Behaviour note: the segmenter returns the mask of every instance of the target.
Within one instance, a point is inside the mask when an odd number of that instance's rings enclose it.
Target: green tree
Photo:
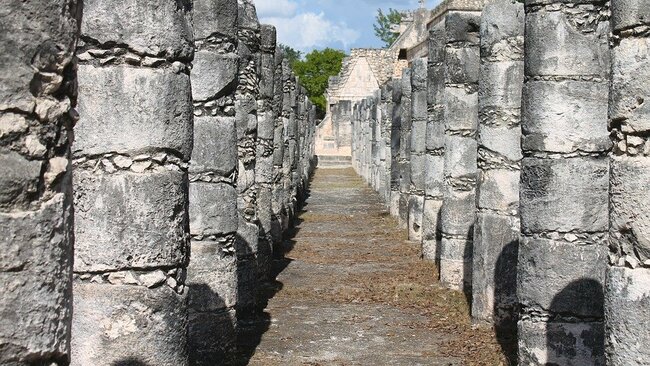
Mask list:
[[[293,68],[293,67],[296,62],[301,60],[302,56],[302,52],[295,49],[287,45],[283,44],[279,44],[279,48],[283,50],[285,55],[288,60],[291,67]]]
[[[402,18],[402,14],[398,11],[389,7],[388,13],[384,13],[381,9],[378,9],[374,26],[373,24],[374,31],[376,36],[385,43],[386,47],[390,47],[395,41],[399,37],[399,33],[394,31],[394,27],[398,26],[401,22]]]
[[[300,79],[300,84],[304,86],[310,99],[318,108],[319,116],[323,115],[326,108],[326,101],[325,92],[328,86],[329,77],[340,74],[343,59],[346,55],[343,51],[327,48],[321,51],[315,50],[307,54],[304,60],[295,62],[293,69],[295,73]]]

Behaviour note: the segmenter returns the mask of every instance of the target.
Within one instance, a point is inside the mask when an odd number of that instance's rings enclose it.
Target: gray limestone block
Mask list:
[[[477,173],[477,143],[475,139],[470,137],[465,137],[454,135],[447,135],[445,140],[444,171],[444,176],[447,178],[458,179],[462,178],[469,179],[476,179]]]
[[[602,322],[580,322],[576,323],[562,322],[537,322],[529,320],[520,320],[518,324],[518,331],[519,345],[518,360],[520,365],[557,365],[578,366],[582,365],[605,366],[605,361],[603,354],[603,345],[604,339]]]
[[[414,59],[411,65],[411,71],[410,75],[411,81],[411,92],[413,93],[423,91],[425,91],[427,87],[427,79],[428,75],[427,68],[427,63],[426,59],[418,58]]]
[[[607,127],[607,116],[608,82],[602,82],[564,81],[560,82],[538,81],[531,81],[526,83],[523,90],[522,119],[522,149],[527,150],[566,153],[578,151],[599,152],[608,150],[612,144]]]
[[[445,85],[445,72],[446,66],[443,62],[438,64],[430,64],[428,70],[428,76],[427,93],[428,97],[429,111],[435,105],[439,105],[443,104],[444,91]]]
[[[527,6],[542,5],[565,4],[589,4],[593,3],[598,4],[602,4],[602,0],[524,0],[524,5]]]
[[[426,154],[425,159],[425,194],[428,196],[442,197],[443,193],[444,179],[444,156],[435,156]]]
[[[562,160],[546,159],[524,158],[522,164],[520,194],[520,210],[522,222],[522,232],[529,233],[540,233],[552,231],[556,231],[565,233],[573,231],[584,232],[605,232],[608,227],[608,210],[609,168],[607,159],[578,158],[560,159]]]
[[[238,220],[239,224],[238,223],[237,237],[235,245],[237,256],[241,258],[247,256],[256,255],[258,251],[259,235],[259,228],[257,224],[249,222],[240,215]]]
[[[472,241],[463,239],[449,238],[443,236],[441,240],[440,255],[440,282],[449,288],[461,291],[469,291],[472,281]]]
[[[418,92],[413,92],[412,96],[411,109],[411,117],[413,122],[418,121],[426,121],[428,116],[427,103],[427,95],[426,91],[416,91]]]
[[[80,64],[78,71],[79,94],[77,111],[81,117],[75,126],[75,141],[73,145],[74,155],[96,155],[112,152],[133,153],[156,149],[175,150],[185,159],[189,160],[192,148],[193,128],[193,119],[190,84],[190,77],[184,74],[175,74],[167,70],[142,69],[120,66],[101,68]]]
[[[525,69],[528,76],[543,76],[547,75],[572,77],[580,75],[606,77],[609,73],[609,57],[608,40],[609,24],[605,21],[592,21],[587,25],[583,25],[582,20],[591,17],[598,18],[598,9],[590,13],[586,11],[578,10],[570,13],[561,11],[544,11],[532,12],[526,15]]]
[[[238,316],[243,316],[256,310],[257,306],[257,301],[259,286],[259,275],[256,258],[246,258],[244,259],[239,259],[237,265],[238,288],[237,309]]]
[[[605,349],[608,365],[622,366],[627,365],[645,365],[650,364],[650,350],[647,346],[650,342],[650,334],[647,329],[647,319],[650,319],[650,275],[650,270],[643,268],[632,269],[617,267],[609,267],[607,275],[605,293],[605,316],[606,342]]]
[[[233,310],[221,312],[191,312],[189,316],[188,341],[189,364],[193,366],[209,366],[220,365],[228,361],[234,352],[236,347],[236,312]]]
[[[490,212],[479,211],[477,217],[473,245],[473,261],[472,270],[473,274],[472,299],[472,317],[477,320],[486,321],[493,321],[498,324],[502,322],[515,320],[517,316],[514,312],[517,302],[517,276],[519,241],[519,217],[498,215]]]
[[[493,162],[500,161],[508,163],[514,163],[518,162],[523,158],[521,146],[521,129],[519,125],[511,126],[480,124],[478,134],[478,143],[479,149],[484,149],[481,153],[485,153],[485,156],[481,156],[488,162]]]
[[[445,59],[445,82],[449,84],[474,84],[478,83],[480,66],[479,64],[480,60],[479,49],[478,47],[469,47],[453,48],[447,47]]]
[[[439,255],[440,237],[439,237],[441,221],[440,220],[442,204],[442,200],[430,199],[426,198],[424,204],[423,210],[422,231],[422,254],[424,259],[433,262],[437,262]]]
[[[389,205],[391,217],[392,216],[396,218],[399,218],[399,207],[400,193],[397,191],[392,190],[390,193],[390,203]]]
[[[607,247],[601,244],[585,245],[534,238],[524,236],[521,240],[519,249],[518,270],[518,287],[517,294],[520,302],[524,308],[533,309],[541,309],[552,314],[560,314],[564,316],[603,318],[603,288],[607,259]]]
[[[204,312],[218,311],[236,306],[237,296],[237,259],[233,252],[227,247],[235,243],[207,241],[191,241],[191,257],[187,271],[187,278],[186,283],[188,290],[189,306],[193,311]]]
[[[426,176],[426,155],[412,155],[410,163],[410,171],[411,189],[420,193],[424,195]]]
[[[94,272],[132,268],[146,268],[178,266],[185,262],[187,257],[188,220],[187,201],[188,182],[186,174],[180,172],[163,170],[144,174],[126,173],[106,174],[96,174],[90,171],[76,170],[73,175],[75,206],[75,263],[74,267],[76,272]]]
[[[415,120],[414,118],[412,125],[412,129],[410,135],[410,144],[411,154],[424,154],[426,151],[427,124],[426,117],[425,119]]]
[[[274,50],[277,44],[277,32],[275,26],[266,24],[262,24],[260,32],[261,43],[261,47],[266,50]]]
[[[193,22],[194,36],[196,40],[204,39],[214,34],[224,35],[232,38],[236,37],[238,12],[237,0],[193,0]]]
[[[223,176],[228,176],[234,171],[237,166],[237,144],[234,118],[230,117],[219,117],[203,116],[194,118],[194,145],[190,167],[190,173],[215,172]]]
[[[237,208],[237,195],[236,191],[232,186],[222,183],[210,183],[194,182],[190,184],[189,193],[189,202],[190,232],[194,235],[206,236],[227,234],[236,232],[238,227]]]
[[[610,161],[610,226],[610,246],[618,252],[617,254],[623,257],[628,255],[641,263],[650,260],[650,208],[650,198],[647,191],[648,183],[650,179],[650,157],[635,157],[613,156]]]
[[[474,234],[474,228],[476,212],[475,194],[474,191],[455,191],[446,186],[441,213],[441,229],[444,234],[455,235],[471,239]]]
[[[446,38],[448,43],[455,42],[466,42],[478,45],[479,43],[480,21],[481,11],[452,11],[454,10],[448,12],[445,18],[445,28]]]
[[[239,57],[235,54],[220,54],[207,50],[201,50],[196,52],[191,73],[192,91],[192,96],[195,101],[204,101],[220,97],[234,93],[237,83],[237,76],[239,65]]]
[[[0,286],[3,290],[0,300],[0,364],[13,365],[15,360],[26,361],[35,359],[53,362],[58,359],[62,362],[69,356],[69,345],[72,291],[71,286],[72,251],[73,237],[71,232],[72,224],[72,216],[63,194],[58,194],[34,211],[10,213],[0,213]]]
[[[410,176],[411,172],[411,166],[410,161],[406,161],[408,162],[403,162],[400,167],[400,192],[406,193],[410,192],[411,178]]]
[[[167,366],[180,366],[187,365],[186,333],[188,324],[187,313],[187,300],[185,295],[179,295],[166,285],[151,289],[140,286],[100,284],[75,282],[73,290],[74,294],[74,308],[71,365],[79,366],[94,365],[117,365],[122,363]]]
[[[408,234],[409,240],[418,241],[422,241],[422,232],[424,200],[424,196],[411,194],[408,200]]]
[[[273,165],[272,156],[265,156],[261,153],[266,148],[260,148],[258,145],[255,169],[255,179],[256,183],[261,184],[271,184],[273,181]]]
[[[409,215],[409,198],[410,194],[408,193],[401,192],[399,198],[399,215],[398,219],[401,227],[408,229]]]
[[[630,28],[641,25],[648,25],[650,22],[650,9],[646,1],[640,0],[618,0],[611,3],[611,17],[612,27],[614,31],[619,31],[626,28]]]
[[[121,45],[125,45],[137,53],[174,59],[191,60],[194,49],[191,10],[191,2],[184,0],[85,0],[83,8],[83,21],[81,25],[81,35],[91,38],[103,44],[111,43]]]
[[[481,48],[481,53],[483,57],[499,53],[503,50],[511,50],[512,48],[507,45],[508,41],[514,40],[519,37],[521,41],[518,46],[523,45],[524,25],[524,5],[520,2],[514,2],[510,0],[499,0],[488,4],[484,7],[481,16],[480,38]]]
[[[435,24],[429,31],[428,58],[428,62],[431,64],[439,64],[444,63],[446,36],[445,31],[444,20]],[[429,80],[431,80],[431,74],[429,74]]]
[[[504,109],[519,109],[521,106],[521,100],[524,77],[524,65],[523,61],[516,61],[482,62],[480,68],[480,75],[478,97],[479,95],[479,110],[493,109],[497,110]],[[497,120],[495,123],[502,122]]]
[[[496,210],[513,214],[517,214],[519,205],[519,194],[520,172],[516,170],[500,169],[481,170],[478,178],[477,201],[477,207]]]
[[[444,148],[445,134],[444,111],[439,107],[436,111],[427,122],[426,139],[426,150],[429,151],[440,150]]]
[[[4,151],[0,152],[0,165],[2,174],[0,176],[0,208],[8,210],[15,206],[28,208],[29,204],[33,199],[38,198],[39,182],[41,178],[41,172],[44,162],[36,160],[28,160],[21,154],[3,149]]]
[[[239,28],[255,30],[259,31],[260,27],[255,6],[253,0],[238,0],[239,11],[238,18],[238,22]]]
[[[62,2],[58,0],[24,1],[13,0],[3,2],[3,11],[0,15],[0,22],[8,28],[0,36],[0,63],[3,71],[0,77],[0,110],[16,109],[29,112],[33,111],[35,98],[30,89],[33,85],[37,71],[61,73],[70,62],[76,46],[77,30],[81,7],[81,1]],[[7,31],[11,29],[21,31]]]
[[[260,99],[267,99],[270,101],[274,96],[275,71],[274,58],[274,54],[270,53],[263,53],[260,57],[259,85],[259,95]],[[270,109],[270,104],[264,108],[266,109]]]
[[[622,38],[617,46],[612,49],[612,80],[609,109],[610,118],[620,124],[623,132],[628,133],[644,133],[650,130],[650,108],[645,101],[650,93],[650,84],[646,81],[650,80],[650,38]]]
[[[444,110],[445,128],[448,130],[473,130],[477,129],[478,123],[478,93],[469,91],[464,88],[452,87],[449,86],[445,88],[445,99]]]

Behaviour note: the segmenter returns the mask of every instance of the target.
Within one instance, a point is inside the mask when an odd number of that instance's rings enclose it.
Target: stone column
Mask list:
[[[401,116],[400,150],[400,185],[399,214],[399,223],[404,228],[408,228],[409,218],[409,213],[410,179],[410,159],[411,151],[410,147],[411,133],[411,125],[412,121],[411,116],[412,95],[411,80],[411,69],[404,69],[401,80],[401,108],[400,112]]]
[[[478,211],[474,242],[474,273],[476,277],[473,288],[473,316],[475,320],[500,322],[502,316],[510,317],[516,298],[515,294],[516,278],[517,252],[519,237],[519,220],[518,216],[521,149],[521,95],[523,83],[523,44],[524,10],[522,5],[506,0],[500,0],[484,8],[481,21],[481,68],[479,84],[478,174],[477,195]]]
[[[608,365],[617,366],[650,364],[650,336],[649,332],[650,310],[650,203],[648,193],[650,178],[650,143],[648,139],[650,128],[650,110],[645,102],[650,96],[650,41],[649,37],[650,11],[647,1],[627,1],[615,0],[611,2],[614,40],[611,54],[612,58],[609,121],[614,147],[610,162],[610,228],[609,239],[610,255],[605,290],[605,350]]]
[[[425,197],[422,222],[422,254],[424,259],[435,263],[439,262],[440,256],[439,249],[441,244],[440,231],[440,218],[443,199],[444,174],[444,150],[445,134],[444,111],[445,71],[445,30],[444,23],[435,24],[429,35],[428,69],[427,74],[427,106],[428,115],[426,127],[425,184]]]
[[[185,283],[189,251],[188,188],[188,165],[192,148],[193,122],[189,64],[192,60],[194,49],[189,2],[173,0],[85,0],[81,41],[77,51],[80,62],[78,70],[79,93],[78,106],[80,118],[75,127],[73,186],[75,205],[74,309],[72,339],[72,365],[146,364],[151,365],[187,365],[186,335],[188,314]]]
[[[400,183],[401,153],[401,132],[402,117],[401,110],[402,96],[401,81],[393,79],[389,82],[392,89],[392,106],[390,111],[391,115],[391,143],[390,180],[390,212],[393,217],[399,218],[400,214]]]
[[[427,59],[417,59],[412,62],[411,71],[411,86],[412,90],[411,103],[411,122],[410,147],[410,191],[408,203],[408,231],[409,239],[415,241],[422,241],[422,226],[425,186],[426,138],[428,113],[427,112]]]
[[[372,126],[373,126],[372,151],[373,156],[372,163],[372,173],[371,184],[375,191],[379,193],[380,187],[380,177],[383,141],[381,136],[382,128],[382,114],[380,102],[381,102],[381,91],[379,88],[370,99],[372,104],[371,110]]]
[[[478,105],[479,39],[480,13],[474,12],[452,12],[446,16],[445,77],[444,117],[445,125],[445,153],[443,205],[441,211],[441,227],[440,278],[442,283],[449,287],[469,292],[471,285],[472,249],[476,206],[475,195],[477,164],[477,154],[476,131],[478,124]]]
[[[285,57],[283,52],[280,48],[276,48],[275,59],[274,88],[273,108],[275,117],[274,124],[275,122],[273,144],[273,169],[272,192],[272,223],[273,253],[281,253],[281,246],[283,238],[283,199],[282,195],[283,185],[283,178],[284,138],[284,128],[285,114],[284,107],[285,69],[288,69],[288,62]]]
[[[237,183],[239,219],[236,242],[238,282],[238,298],[237,303],[238,319],[253,313],[256,309],[258,282],[259,277],[257,264],[259,237],[259,228],[257,222],[257,187],[255,178],[258,114],[257,101],[259,94],[259,76],[260,26],[252,0],[238,0],[238,53],[240,57],[237,90],[235,98],[236,124],[238,143],[238,168]]]
[[[506,0],[499,0],[484,7],[481,20],[481,60],[479,82],[478,171],[477,194],[477,219],[474,235],[472,301],[472,316],[475,321],[494,325],[499,341],[503,344],[512,344],[507,356],[515,360],[514,344],[517,318],[516,275],[519,240],[519,191],[521,148],[521,98],[524,68],[523,52],[524,9],[522,4]]]
[[[258,188],[257,197],[257,214],[259,222],[259,234],[257,262],[260,281],[266,281],[270,278],[273,252],[272,223],[272,206],[273,166],[274,140],[276,115],[273,103],[276,66],[275,61],[276,39],[276,31],[273,26],[261,25],[261,41],[260,72],[258,110],[258,127],[255,174]]]
[[[5,2],[0,17],[4,29],[0,37],[0,63],[2,71],[0,93],[0,245],[2,252],[0,261],[0,365],[68,365],[70,358],[70,338],[72,306],[73,223],[72,216],[72,193],[69,144],[72,140],[72,126],[77,114],[70,107],[74,105],[76,72],[73,57],[78,35],[78,23],[81,17],[81,2],[44,0],[31,2],[13,1]]]
[[[390,82],[382,86],[382,111],[383,121],[382,125],[383,157],[384,160],[382,166],[382,197],[387,207],[390,207],[392,187],[391,186],[391,170],[393,158],[392,141],[392,135],[393,129],[392,124],[392,118],[393,106],[392,99],[393,95],[392,86]]]
[[[235,242],[238,225],[236,180],[237,166],[237,138],[234,101],[239,59],[236,53],[237,43],[236,37],[238,8],[236,0],[194,0],[194,19],[195,57],[191,74],[194,109],[194,146],[190,169],[190,208],[191,258],[188,270],[189,302],[190,306],[188,340],[190,365],[212,365],[230,356],[235,348],[237,285],[237,260],[235,250]]]
[[[519,364],[603,365],[603,288],[607,251],[606,242],[608,222],[608,151],[611,144],[607,129],[608,76],[609,66],[607,5],[603,2],[592,1],[568,5],[558,1],[526,0],[525,5],[525,80],[522,98],[522,147],[523,155],[520,186],[521,233],[518,264],[517,295],[520,304],[519,339]]]

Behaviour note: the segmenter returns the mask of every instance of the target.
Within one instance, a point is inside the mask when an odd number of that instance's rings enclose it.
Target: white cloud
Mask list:
[[[288,0],[255,0],[255,4],[258,16],[258,17],[262,18],[269,17],[281,17],[285,18],[294,16],[299,5],[296,2]]]
[[[335,23],[325,18],[324,13],[304,12],[290,17],[274,16],[263,17],[260,19],[262,23],[271,24],[277,28],[279,42],[286,44],[299,50],[307,52],[314,48],[320,48],[330,46],[339,45],[346,49],[360,37],[360,32],[348,27],[344,22]],[[266,1],[260,1],[261,4]]]

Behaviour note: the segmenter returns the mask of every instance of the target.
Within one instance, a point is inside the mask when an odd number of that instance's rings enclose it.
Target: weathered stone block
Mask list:
[[[607,115],[608,83],[602,82],[565,81],[561,82],[531,81],[526,83],[523,90],[522,121],[522,149],[527,150],[566,153],[578,151],[597,152],[609,149],[611,142],[607,128]]]
[[[443,233],[451,235],[456,235],[468,238],[472,238],[474,234],[474,226],[476,206],[475,199],[475,195],[474,191],[454,191],[449,187],[445,187],[446,191],[444,197],[444,201],[441,212],[441,217],[442,223],[441,227]]]
[[[104,44],[109,43],[126,45],[138,53],[174,59],[190,60],[194,49],[191,19],[191,3],[186,0],[113,0],[109,1],[101,0],[85,0],[83,8],[83,21],[81,25],[81,34]],[[159,27],[163,23],[166,27]]]
[[[461,291],[469,291],[472,283],[472,241],[463,239],[449,238],[443,236],[441,241],[440,254],[440,281],[449,288]]]
[[[514,216],[506,216],[498,215],[488,212],[478,212],[474,235],[473,252],[472,314],[473,318],[481,320],[492,320],[496,323],[516,319],[514,311],[517,301],[517,274],[519,242],[519,219]]]
[[[573,158],[560,160],[546,159],[524,158],[522,162],[520,197],[520,209],[522,221],[522,233],[538,233],[550,231],[568,232],[576,230],[582,232],[602,232],[607,230],[608,222],[607,200],[609,185],[609,167],[607,161],[587,158]]]
[[[239,219],[239,226],[237,231],[236,250],[238,257],[242,257],[257,254],[258,251],[259,227],[254,223],[249,222],[240,215],[238,221]]]
[[[413,195],[413,194],[409,196],[408,205],[408,226],[409,240],[418,241],[422,241],[422,233],[424,197],[420,195]]]
[[[619,0],[611,3],[612,26],[613,30],[618,31],[627,28],[631,28],[638,25],[648,25],[650,17],[650,10],[645,2],[640,0]]]
[[[175,74],[167,70],[160,70],[117,66],[109,68],[99,68],[80,64],[78,72],[79,96],[77,109],[82,118],[75,126],[75,142],[72,149],[75,155],[95,155],[112,152],[137,152],[149,149],[158,149],[175,150],[185,159],[189,159],[192,148],[192,107],[189,75]]]
[[[521,61],[482,62],[480,69],[480,78],[478,95],[479,101],[479,110],[486,113],[486,109],[500,110],[507,109],[519,109],[521,106],[521,93],[523,86],[524,77],[523,72],[523,56]],[[495,123],[500,123],[506,124],[509,122],[496,120]]]
[[[477,11],[472,12],[468,11],[450,11],[445,18],[445,29],[448,43],[455,42],[464,42],[473,43],[478,45],[479,41],[480,21],[481,12]]]
[[[186,175],[180,172],[163,170],[144,174],[127,173],[105,174],[96,174],[90,171],[76,170],[73,176],[73,181],[75,200],[75,272],[93,272],[131,268],[150,268],[178,266],[185,262],[187,254],[187,189],[188,184]]]
[[[471,47],[451,48],[447,46],[445,58],[445,82],[448,83],[455,84],[478,83],[480,66],[479,65],[480,58],[478,45],[475,46]]]
[[[193,0],[193,27],[195,39],[200,40],[208,37],[216,33],[222,35],[235,38],[237,29],[237,21],[238,9],[237,0]]]
[[[193,235],[200,235],[204,236],[228,234],[237,231],[238,225],[238,220],[236,211],[237,207],[237,194],[235,189],[231,185],[220,183],[205,183],[195,182],[190,185],[189,193],[190,199],[189,210],[190,220],[190,230]]]
[[[522,150],[520,145],[521,137],[521,129],[519,125],[513,126],[496,126],[483,124],[479,127],[478,136],[478,146],[486,150],[484,158],[488,163],[509,164],[514,164],[522,159]]]
[[[550,11],[542,10],[530,13],[526,15],[525,69],[528,76],[552,75],[561,76],[576,76],[581,75],[605,77],[609,74],[608,21],[593,21],[587,24],[582,21],[586,18],[593,17],[598,18],[598,9],[577,8],[572,11]]]
[[[442,204],[442,200],[425,199],[423,211],[422,238],[422,254],[424,259],[435,263],[439,258],[440,237],[441,224],[440,220]]]
[[[416,191],[422,195],[424,194],[425,187],[426,173],[425,169],[426,165],[426,155],[412,155],[410,163],[410,171],[411,187],[413,191]]]
[[[425,91],[413,92],[412,97],[412,115],[411,117],[413,121],[412,128],[414,131],[416,127],[416,121],[426,121],[428,116],[427,111],[427,95]],[[422,130],[422,136],[424,137],[425,133]]]
[[[519,365],[584,365],[605,366],[605,361],[603,355],[603,345],[604,339],[602,322],[583,322],[578,323],[558,322],[536,322],[529,320],[521,320],[518,324],[519,352]]]
[[[606,344],[605,349],[608,365],[642,365],[650,363],[650,351],[647,346],[650,342],[650,334],[647,330],[647,319],[650,319],[650,270],[643,268],[633,269],[617,267],[610,267],[607,276],[605,293]]]
[[[195,312],[191,312],[189,316],[188,340],[189,356],[189,364],[195,366],[212,366],[222,364],[231,358],[236,348],[236,315],[234,310],[216,313],[212,312],[207,313]]]
[[[427,122],[426,141],[426,150],[429,151],[439,150],[444,148],[444,140],[445,136],[444,133],[445,129],[444,116],[444,111],[441,109],[437,109],[435,113],[431,117],[432,119]]]
[[[203,101],[213,99],[234,93],[236,86],[239,63],[239,57],[234,54],[220,54],[207,50],[196,51],[191,77],[192,79],[192,93],[194,101]]]
[[[607,247],[601,244],[584,245],[526,237],[522,237],[519,252],[518,287],[517,293],[521,304],[527,308],[533,308],[542,309],[551,313],[581,317],[602,318],[603,314],[603,288],[607,259]]]
[[[235,254],[231,251],[234,243],[207,241],[191,241],[191,259],[187,271],[187,278],[186,282],[189,292],[189,307],[195,311],[204,312],[217,311],[221,309],[235,307],[237,299],[237,263]]]
[[[492,169],[490,170],[482,170],[479,174],[479,186],[477,204],[479,208],[484,208],[506,212],[514,214],[518,214],[519,198],[519,191],[520,175],[519,171],[502,169]]]
[[[425,179],[425,194],[428,196],[442,197],[443,193],[444,177],[444,156],[435,155],[437,156],[429,155],[425,155],[425,172],[426,170]]]
[[[195,117],[194,128],[194,146],[190,168],[190,173],[214,172],[222,176],[228,176],[234,171],[237,166],[237,143],[234,118],[230,117],[213,117],[205,116],[203,117]]]
[[[481,53],[483,57],[490,56],[500,56],[504,51],[503,56],[511,58],[517,54],[519,50],[522,61],[523,59],[523,50],[518,47],[523,46],[524,24],[524,7],[522,3],[516,2],[512,2],[507,1],[496,1],[485,6],[481,15],[481,26],[480,33]],[[516,46],[507,43],[515,41]]]
[[[53,362],[57,358],[66,358],[69,353],[69,342],[72,292],[70,279],[72,264],[72,249],[71,216],[65,207],[64,196],[60,194],[42,204],[39,210],[19,213],[0,213],[0,287],[4,290],[0,299],[0,337],[1,341],[0,363],[12,365],[15,360],[29,360],[40,356]]]
[[[257,305],[259,273],[258,270],[256,258],[246,258],[244,259],[239,259],[237,265],[237,278],[238,288],[237,311],[238,315],[244,316],[247,314],[251,314],[256,309]]]
[[[650,130],[650,108],[645,100],[650,93],[650,86],[647,82],[650,78],[650,38],[622,38],[617,46],[612,49],[612,79],[609,111],[611,119],[621,124],[622,131],[628,133],[643,133]],[[620,1],[616,4],[624,3]]]
[[[477,171],[477,143],[474,138],[455,135],[447,135],[445,139],[445,162],[444,164],[445,178],[453,178],[458,179],[463,178],[472,179],[476,179]]]
[[[469,92],[464,88],[446,86],[445,91],[445,105],[444,109],[445,127],[448,130],[475,130],[478,125],[478,94],[475,92]]]
[[[187,304],[186,297],[178,294],[164,284],[154,289],[138,286],[98,284],[75,282],[74,287],[74,305],[72,348],[72,365],[78,366],[87,365],[114,365],[123,363],[168,366],[188,365],[186,344],[187,318]]]
[[[6,209],[10,209],[14,206],[21,206],[27,208],[31,200],[38,197],[38,185],[41,178],[41,171],[43,162],[36,160],[28,160],[20,154],[10,151],[2,151],[0,154],[0,166],[2,170],[0,177],[0,208]]]

